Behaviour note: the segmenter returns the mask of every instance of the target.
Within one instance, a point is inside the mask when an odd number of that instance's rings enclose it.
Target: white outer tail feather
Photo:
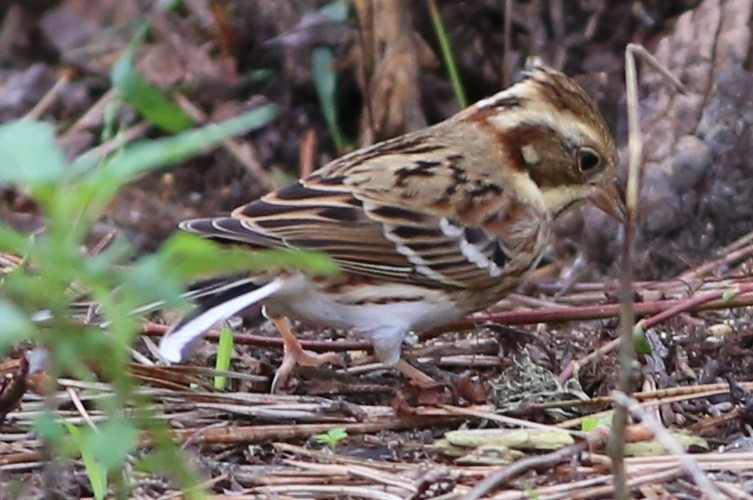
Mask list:
[[[281,290],[288,282],[288,278],[278,278],[259,288],[208,309],[187,322],[176,330],[168,333],[162,337],[159,347],[160,355],[166,360],[172,363],[178,363],[182,361],[187,347],[203,335],[214,325],[229,318],[243,310],[270,297]]]

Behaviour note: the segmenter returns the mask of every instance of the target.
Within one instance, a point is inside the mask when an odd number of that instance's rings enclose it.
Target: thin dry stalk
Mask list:
[[[558,428],[557,427],[528,421],[505,416],[476,407],[471,407],[465,408],[448,405],[443,405],[442,408],[453,414],[471,416],[505,424],[510,426],[548,431]],[[577,435],[582,435],[582,432],[576,432]]]
[[[652,474],[643,474],[632,478],[626,479],[626,487],[630,489],[640,487],[641,485],[663,483],[682,476],[684,473],[683,469],[678,467],[658,471]],[[570,496],[561,498],[583,499],[600,498],[604,497],[615,496],[615,492],[612,485],[605,485],[605,486],[590,488],[575,492]]]
[[[264,189],[271,191],[278,187],[262,167],[255,150],[248,142],[240,142],[234,139],[228,139],[223,142],[224,148],[249,172]],[[186,97],[180,93],[176,93],[175,98],[179,106],[196,122],[203,125],[208,123],[208,119],[205,113],[195,105]]]
[[[117,97],[118,91],[113,87],[100,97],[78,120],[61,135],[61,140],[65,141],[69,137],[86,129],[97,125],[102,122],[103,113],[105,108],[111,101]]]
[[[206,429],[195,440],[196,444],[228,444],[251,443],[265,443],[282,440],[304,439],[313,435],[326,433],[334,427],[343,427],[349,435],[355,434],[372,433],[389,430],[399,430],[417,428],[428,426],[435,426],[439,423],[436,418],[409,417],[411,418],[391,418],[373,422],[323,424],[276,425],[242,426]],[[190,439],[198,433],[197,429],[177,429],[172,432],[179,441]],[[447,418],[445,422],[452,420],[454,418]],[[148,440],[143,444],[149,444]]]
[[[502,68],[503,79],[502,84],[502,88],[507,88],[512,84],[511,65],[511,60],[510,56],[511,52],[512,36],[512,26],[513,4],[513,0],[504,0],[504,5],[503,20],[504,18],[503,34],[504,38]]]
[[[621,267],[620,292],[620,318],[619,387],[625,394],[630,393],[633,377],[633,360],[635,356],[633,337],[635,318],[635,309],[633,305],[634,284],[633,269],[634,240],[638,216],[638,206],[643,146],[640,124],[638,85],[636,63],[636,55],[642,56],[649,64],[678,88],[684,91],[684,86],[665,68],[642,47],[635,44],[628,44],[625,53],[626,87],[628,107],[628,124],[629,132],[628,141],[629,161],[626,192],[626,202],[627,220],[625,224]],[[615,412],[609,446],[612,459],[614,495],[618,500],[627,500],[630,496],[626,484],[627,479],[624,464],[625,429],[627,424],[628,409],[619,405]]]
[[[206,491],[209,487],[228,479],[230,475],[227,473],[223,473],[211,479],[196,485],[193,489],[194,492]],[[169,500],[175,498],[186,498],[187,494],[190,495],[191,492],[183,491],[175,491],[175,492],[165,495],[158,497],[158,500]]]
[[[380,500],[400,500],[404,497],[384,491],[381,491],[367,487],[356,486],[298,485],[284,485],[280,486],[265,486],[249,489],[250,495],[234,495],[227,497],[213,497],[216,498],[225,498],[235,500],[258,500],[260,494],[276,498],[291,498],[286,496],[280,496],[288,493],[293,494],[293,498],[299,498],[303,495],[310,498],[346,498],[350,497]]]
[[[36,120],[40,118],[55,101],[64,87],[70,82],[73,74],[73,69],[65,68],[56,82],[48,91],[34,106],[22,119],[25,120]]]
[[[300,143],[299,162],[299,178],[307,178],[315,169],[315,153],[316,155],[318,141],[315,129],[308,129]]]
[[[627,219],[624,226],[624,238],[623,242],[620,283],[619,388],[626,393],[631,392],[633,373],[633,361],[635,353],[632,335],[635,318],[633,303],[633,262],[635,227],[637,220],[637,210],[642,152],[642,139],[640,129],[640,118],[638,104],[637,70],[634,56],[628,45],[625,55],[629,135],[628,140],[629,162],[626,192],[626,203]],[[627,424],[627,408],[617,406],[615,410],[612,429],[608,447],[612,461],[614,497],[618,500],[626,500],[630,497],[626,484],[627,478],[624,463],[625,431]]]
[[[76,409],[80,414],[84,422],[94,431],[98,431],[98,428],[92,419],[89,413],[84,406],[75,389],[70,387],[66,389],[66,392],[69,396]]]
[[[645,410],[643,406],[634,399],[629,397],[625,393],[618,391],[614,391],[612,395],[618,405],[626,409],[635,416],[639,417],[644,425],[651,429],[655,438],[666,450],[674,455],[679,461],[684,470],[688,472],[693,478],[697,487],[702,490],[706,498],[717,499],[723,498],[722,494],[714,485],[698,465],[695,460],[688,455],[683,448],[670,434],[664,426]]]
[[[652,407],[697,399],[703,399],[717,395],[729,393],[729,386],[727,385],[717,390],[713,390],[704,392],[695,392],[691,394],[684,394],[671,397],[665,397],[661,399],[656,399],[642,403],[646,407]],[[588,415],[560,422],[554,425],[555,427],[566,428],[575,427],[579,427],[586,418],[591,419],[597,419],[608,418],[614,410],[610,409],[602,412],[593,413]],[[748,391],[753,387],[753,383],[748,383]]]
[[[519,460],[509,466],[503,467],[480,482],[464,498],[468,500],[478,500],[499,486],[532,469],[551,468],[572,458],[592,447],[601,448],[606,442],[609,435],[608,429],[598,428],[589,434],[587,439],[544,455],[527,457]]]
[[[89,150],[78,159],[82,160],[85,159],[89,161],[96,161],[101,159],[113,152],[123,147],[138,138],[144,135],[151,127],[151,123],[147,121],[142,121],[128,128],[119,133],[110,140],[99,145]]]
[[[326,464],[322,464],[298,461],[294,460],[285,460],[286,463],[293,465],[305,470],[307,469],[324,471],[330,474],[341,474],[346,477],[353,476],[364,478],[386,486],[392,486],[403,490],[412,495],[416,494],[418,490],[416,486],[392,474],[369,467],[354,465]]]
[[[745,259],[753,255],[753,232],[745,235],[723,248],[719,250],[720,258],[705,263],[695,268],[689,270],[680,275],[677,279],[686,282],[691,282],[696,279],[701,279],[710,274],[714,274],[720,267],[732,265]]]

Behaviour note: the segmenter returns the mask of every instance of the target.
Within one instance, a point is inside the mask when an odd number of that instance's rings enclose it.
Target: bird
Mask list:
[[[619,160],[613,136],[593,100],[575,80],[547,66],[538,66],[526,72],[520,81],[434,125],[345,154],[298,181],[242,206],[223,216],[187,220],[178,225],[183,230],[220,241],[246,244],[253,248],[314,250],[326,254],[342,271],[336,276],[310,277],[299,273],[253,274],[218,280],[199,294],[198,308],[164,335],[158,350],[168,362],[182,362],[198,339],[214,325],[254,305],[261,305],[283,338],[284,357],[272,383],[272,391],[279,390],[297,364],[312,366],[342,361],[335,353],[317,354],[304,350],[292,332],[290,318],[309,326],[344,329],[369,338],[377,359],[421,386],[435,381],[401,357],[401,345],[409,332],[435,329],[495,304],[521,284],[537,266],[547,246],[554,220],[572,205],[588,200],[619,221],[625,221],[625,207],[616,184]]]

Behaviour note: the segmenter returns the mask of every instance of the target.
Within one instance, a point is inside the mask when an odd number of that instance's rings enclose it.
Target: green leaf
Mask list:
[[[97,433],[90,430],[83,430],[70,423],[65,423],[71,438],[78,448],[94,494],[96,500],[101,500],[106,497],[107,489],[107,481],[106,468],[102,467],[97,461],[91,447],[88,445],[87,440]]]
[[[174,136],[156,140],[137,142],[118,154],[108,159],[94,171],[91,181],[95,186],[102,185],[107,186],[106,182],[116,182],[116,188],[147,172],[179,162],[217,145],[231,137],[265,125],[277,116],[278,112],[277,106],[270,104],[258,108],[250,112],[219,124],[210,124],[198,129],[189,130]],[[83,155],[73,165],[77,172],[92,170],[97,164],[96,160]]]
[[[286,186],[293,183],[297,181],[297,176],[292,175],[279,169],[272,169],[268,174],[273,183],[278,186]]]
[[[158,4],[158,8],[165,11],[176,11],[180,9],[183,5],[183,0],[159,0]]]
[[[347,140],[339,127],[337,106],[336,105],[336,93],[337,75],[334,69],[334,57],[331,49],[327,47],[319,47],[314,50],[312,57],[312,66],[315,86],[321,107],[331,136],[336,146],[339,151],[344,151],[347,146]]]
[[[25,314],[10,303],[0,298],[0,325],[2,325],[2,334],[0,334],[0,353],[2,353],[7,349],[16,343],[23,340],[27,340],[31,338],[35,329],[33,325]]]
[[[107,470],[118,470],[127,457],[134,449],[138,441],[138,437],[136,429],[132,423],[124,419],[114,419],[106,422],[99,427],[99,432],[93,432],[88,435],[86,441],[87,447],[91,449],[94,456],[99,464],[100,464]]]
[[[313,275],[335,275],[340,271],[337,266],[326,254],[305,250],[290,250],[286,249],[274,250],[265,250],[253,252],[237,248],[227,250],[230,258],[243,259],[247,259],[249,269],[260,271],[273,270],[298,270]]]
[[[245,74],[244,80],[251,84],[258,84],[266,82],[276,75],[275,74],[274,70],[267,68],[261,68],[254,70],[250,71],[246,76]]]
[[[325,255],[315,252],[299,250],[265,250],[253,252],[241,247],[228,247],[197,236],[185,233],[176,233],[162,247],[159,254],[171,271],[181,280],[198,279],[213,275],[231,274],[244,271],[298,270],[317,275],[334,275],[337,271],[337,266]]]
[[[722,297],[722,302],[726,304],[733,300],[740,292],[739,288],[738,287],[734,287],[728,289],[723,292]]]
[[[124,291],[138,297],[141,303],[162,302],[171,306],[183,305],[184,301],[181,297],[182,283],[212,277],[262,271],[288,270],[293,271],[297,270],[316,275],[331,275],[337,272],[337,266],[325,255],[307,251],[277,250],[267,250],[254,252],[242,247],[227,247],[192,234],[177,231],[163,246],[158,253],[142,257],[133,264],[119,271],[118,275]]]
[[[585,432],[589,432],[595,429],[600,426],[611,426],[613,421],[613,414],[610,413],[609,415],[599,418],[593,417],[586,417],[582,420],[581,427],[581,431]]]
[[[63,446],[65,441],[65,435],[62,427],[52,414],[47,412],[43,412],[36,417],[33,424],[35,434],[41,439],[48,442],[54,447],[58,448]]]
[[[327,434],[333,439],[340,440],[346,439],[348,436],[347,430],[343,427],[339,427],[331,429]]]
[[[182,280],[200,279],[209,275],[229,273],[241,266],[234,262],[225,255],[221,255],[224,251],[222,246],[212,241],[192,234],[181,232],[175,232],[161,247],[159,254],[164,261],[171,263],[171,271]]]
[[[0,126],[0,183],[29,187],[33,188],[55,183],[60,179],[64,172],[66,163],[62,152],[55,141],[55,131],[51,125],[39,122],[29,121],[17,121]]]
[[[348,16],[350,2],[345,0],[336,0],[326,5],[319,9],[320,14],[334,21],[341,22],[345,21]]]
[[[183,290],[181,282],[170,268],[163,256],[159,254],[144,256],[127,269],[121,272],[121,280],[126,290],[136,296],[145,303],[156,301],[163,301],[169,305],[178,305],[184,302],[180,298]]]
[[[585,432],[589,432],[593,430],[598,426],[599,422],[598,418],[590,417],[585,417],[581,422],[581,431]]]
[[[173,477],[178,473],[175,466],[179,463],[176,459],[176,450],[167,447],[164,445],[160,447],[155,447],[152,451],[138,459],[135,464],[136,471],[145,472],[151,474],[167,474]],[[206,489],[207,486],[199,482],[201,477],[196,475],[194,467],[193,474],[183,480],[181,488],[181,498],[188,500],[208,500],[211,498]],[[182,454],[177,456],[185,460]],[[171,441],[169,445],[174,445]]]
[[[641,323],[637,323],[633,329],[633,337],[634,347],[637,354],[650,355],[652,351],[650,345],[647,340]]]
[[[0,251],[6,252],[18,255],[22,255],[26,253],[29,241],[29,236],[21,233],[11,228],[0,223]]]
[[[342,427],[336,427],[331,429],[326,433],[314,436],[317,442],[324,444],[328,446],[333,450],[336,448],[339,442],[347,438],[348,434],[346,428]]]
[[[170,100],[162,90],[148,82],[138,71],[136,67],[136,51],[142,43],[148,29],[145,24],[139,30],[112,69],[111,74],[111,80],[114,87],[118,89],[124,101],[131,105],[145,118],[155,125],[168,132],[175,133],[188,129],[194,125],[193,119],[177,105]]]

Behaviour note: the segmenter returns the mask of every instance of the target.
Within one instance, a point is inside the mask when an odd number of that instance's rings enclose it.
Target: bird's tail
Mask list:
[[[188,357],[197,341],[216,323],[223,321],[244,310],[263,301],[281,290],[287,282],[287,278],[280,277],[264,284],[260,284],[249,278],[218,279],[205,282],[189,291],[185,296],[196,304],[196,309],[184,318],[162,337],[159,348],[161,356],[170,362],[177,363]]]

